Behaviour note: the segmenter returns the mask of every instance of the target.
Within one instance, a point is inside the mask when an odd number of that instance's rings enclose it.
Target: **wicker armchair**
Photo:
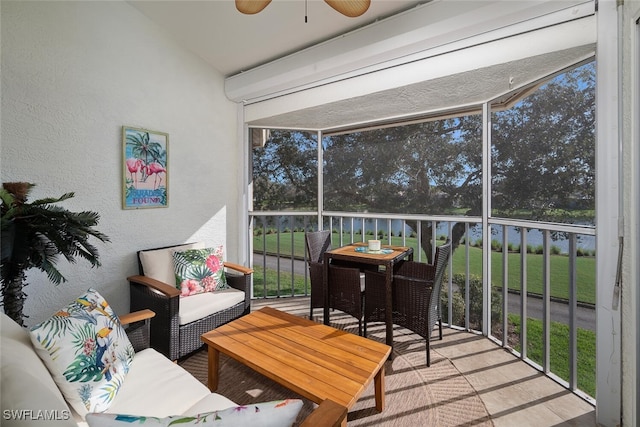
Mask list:
[[[156,315],[153,311],[147,309],[118,316],[121,323],[125,327],[125,331],[136,353],[145,349],[150,348],[150,321]]]
[[[145,309],[149,309],[157,314],[151,321],[151,347],[173,360],[183,357],[200,348],[203,344],[200,338],[202,334],[242,316],[250,312],[250,291],[252,270],[236,264],[224,262],[226,280],[230,287],[244,292],[244,298],[233,305],[184,324],[180,324],[180,308],[181,304],[180,291],[175,286],[153,278],[146,276],[141,259],[141,253],[147,251],[137,251],[139,275],[131,276],[127,278],[130,284],[130,310],[135,311]],[[178,245],[148,250],[153,251],[180,249],[190,245]]]
[[[437,322],[439,327],[439,338],[442,339],[442,328],[440,298],[440,294],[444,273],[451,255],[451,241],[447,240],[443,245],[437,247],[433,264],[410,261],[403,261],[394,272],[392,289],[393,311],[393,322],[414,332],[426,339],[426,356],[427,366],[430,366],[430,337]],[[367,302],[365,308],[365,326],[367,321],[384,321],[384,275],[373,272],[366,272],[367,296]]]

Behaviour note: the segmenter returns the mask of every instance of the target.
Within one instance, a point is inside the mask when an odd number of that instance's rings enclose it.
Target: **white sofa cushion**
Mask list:
[[[135,356],[126,379],[109,409],[109,413],[132,414],[146,416],[164,417],[183,413],[197,402],[201,400],[211,393],[209,389],[180,366],[161,355],[153,349],[146,349],[135,354]]]
[[[47,368],[34,351],[27,330],[21,327],[5,314],[0,313],[0,330],[1,334],[0,345],[2,352],[0,359],[0,395],[2,411],[2,426],[18,427],[35,425],[69,427],[76,426],[71,412],[60,391],[51,377]]]
[[[179,324],[184,325],[203,318],[212,314],[231,307],[236,304],[243,302],[245,298],[245,292],[232,288],[214,292],[207,292],[189,296],[180,299],[179,312]]]
[[[179,245],[170,248],[140,251],[139,256],[145,276],[155,279],[172,286],[176,284],[174,268],[173,252],[191,249],[202,249],[206,247],[202,241],[189,244]]]

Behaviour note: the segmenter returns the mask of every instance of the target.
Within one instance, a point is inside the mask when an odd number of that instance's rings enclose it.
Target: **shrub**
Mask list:
[[[453,297],[452,304],[453,312],[452,325],[460,326],[464,327],[465,323],[465,307],[464,300],[459,292],[453,291]],[[442,314],[443,322],[448,322],[448,303],[449,299],[448,292],[448,287],[444,286],[442,290],[442,295],[441,302]]]
[[[482,278],[475,275],[471,275],[469,281],[469,320],[471,329],[482,330],[482,317],[483,295]],[[459,273],[455,273],[452,280],[453,288],[459,290],[453,295],[454,313],[454,324],[460,326],[464,326],[464,319],[465,281],[466,275]],[[492,297],[491,318],[494,325],[501,321],[501,298],[500,291],[492,287]],[[443,292],[442,307],[443,319],[448,319],[448,289],[444,281],[442,292]],[[462,304],[461,309],[457,304]]]

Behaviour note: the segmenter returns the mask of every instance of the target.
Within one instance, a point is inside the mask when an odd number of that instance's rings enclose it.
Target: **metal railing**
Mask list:
[[[479,331],[562,385],[594,404],[591,392],[582,392],[578,379],[578,330],[592,331],[595,342],[595,309],[591,295],[595,295],[595,273],[583,270],[595,269],[595,227],[505,219],[490,219],[486,230],[482,229],[482,218],[475,217],[324,212],[322,216],[315,212],[250,212],[254,277],[253,298],[308,296],[310,291],[303,232],[320,229],[332,229],[332,247],[376,237],[385,243],[413,247],[415,260],[428,263],[426,252],[420,246],[424,233],[430,233],[429,239],[434,250],[437,242],[451,236],[454,226],[463,228],[450,261],[443,296],[444,318],[450,327]],[[552,332],[557,324],[568,331],[567,348],[559,350],[567,353],[567,367],[552,366]],[[531,332],[528,326],[530,319],[535,319],[541,327],[540,339],[536,339],[534,355],[530,354]],[[558,282],[566,283],[567,289],[558,286]],[[595,345],[592,359],[595,367]]]

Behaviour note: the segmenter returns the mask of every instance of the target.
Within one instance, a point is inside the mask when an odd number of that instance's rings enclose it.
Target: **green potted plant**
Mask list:
[[[34,184],[23,182],[4,183],[0,190],[1,208],[1,283],[2,304],[5,313],[19,324],[24,326],[24,307],[26,279],[26,271],[34,267],[46,273],[50,281],[57,285],[67,281],[56,267],[56,263],[60,255],[73,264],[78,257],[87,260],[94,267],[100,266],[98,251],[88,240],[92,236],[103,242],[108,242],[109,238],[94,228],[99,222],[99,213],[89,211],[72,212],[55,204],[74,197],[74,193],[67,193],[58,198],[45,198],[28,203],[27,198]]]

